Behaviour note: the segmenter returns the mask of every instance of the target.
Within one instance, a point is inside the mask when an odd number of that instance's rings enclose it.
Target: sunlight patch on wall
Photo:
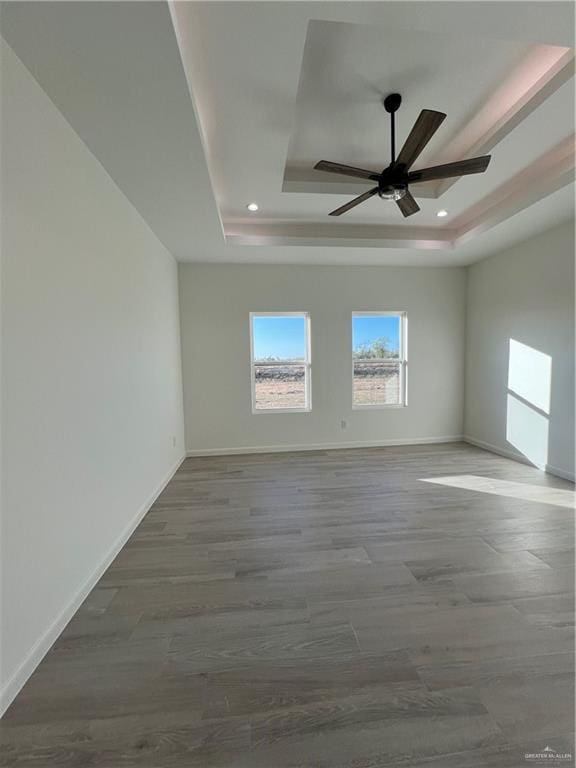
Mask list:
[[[509,352],[508,389],[520,396],[521,398],[547,414],[550,412],[551,374],[552,361],[551,356],[510,338]]]
[[[534,464],[542,469],[546,466],[548,457],[548,437],[549,425],[548,418],[517,398],[510,392],[507,397],[507,408],[506,439]]]
[[[549,355],[513,339],[509,341],[509,359],[506,428],[506,440],[531,462],[543,470],[546,466],[548,458],[549,419],[551,392],[552,359]]]
[[[457,475],[423,479],[421,481],[456,488],[548,504],[570,508],[574,508],[576,504],[576,494],[571,491],[557,488],[510,481],[474,475]]]

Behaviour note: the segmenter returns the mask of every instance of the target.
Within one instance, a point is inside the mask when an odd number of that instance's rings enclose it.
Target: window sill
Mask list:
[[[268,409],[256,409],[252,408],[252,415],[268,415],[283,414],[306,413],[311,413],[312,408],[302,408],[276,409],[272,408]]]
[[[407,404],[378,404],[370,405],[353,405],[352,408],[353,411],[362,411],[366,410],[370,411],[377,410],[387,410],[408,408]]]

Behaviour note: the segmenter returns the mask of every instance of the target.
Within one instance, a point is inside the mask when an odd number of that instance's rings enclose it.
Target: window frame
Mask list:
[[[408,406],[408,319],[406,310],[361,310],[363,311],[352,311],[350,327],[351,331],[350,343],[351,365],[352,410],[384,410],[404,408]],[[385,317],[400,317],[400,342],[399,346],[400,380],[399,387],[400,403],[362,404],[356,404],[354,400],[354,365],[359,362],[370,364],[378,363],[376,359],[359,360],[354,358],[354,317],[368,317],[366,316]]]
[[[253,415],[308,413],[312,411],[311,360],[311,326],[310,313],[306,311],[251,311],[249,315],[250,337],[250,369],[251,391],[251,410]],[[305,351],[306,357],[304,361],[300,360],[273,361],[264,363],[256,363],[254,357],[253,319],[259,317],[300,317],[304,318],[305,338]],[[256,408],[255,373],[256,366],[264,367],[283,366],[287,365],[303,366],[305,372],[304,376],[305,384],[305,397],[306,403],[305,407],[281,408]]]

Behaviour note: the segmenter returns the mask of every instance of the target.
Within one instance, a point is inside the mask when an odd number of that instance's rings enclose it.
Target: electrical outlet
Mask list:
[[[344,430],[347,428],[347,421],[345,420],[341,420],[341,429]]]
[[[174,436],[173,435],[172,440],[173,447],[176,447],[176,436]]]

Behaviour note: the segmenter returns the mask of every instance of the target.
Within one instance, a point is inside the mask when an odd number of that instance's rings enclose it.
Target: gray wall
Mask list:
[[[514,455],[562,476],[574,478],[574,342],[574,222],[569,222],[473,265],[468,269],[466,400],[465,431],[467,436],[483,446]]]
[[[176,263],[9,48],[2,43],[2,650],[2,706],[6,706],[58,635],[81,598],[183,455],[183,421]]]
[[[298,447],[385,444],[395,442],[459,438],[463,425],[463,366],[465,270],[458,268],[326,267],[302,266],[179,264],[179,271],[186,434],[186,448],[191,452]],[[250,387],[249,311],[309,311],[311,318],[312,376],[312,409],[311,413],[252,415]],[[352,411],[351,311],[380,309],[408,311],[408,407],[386,410]],[[347,421],[347,429],[341,429],[341,420]]]

